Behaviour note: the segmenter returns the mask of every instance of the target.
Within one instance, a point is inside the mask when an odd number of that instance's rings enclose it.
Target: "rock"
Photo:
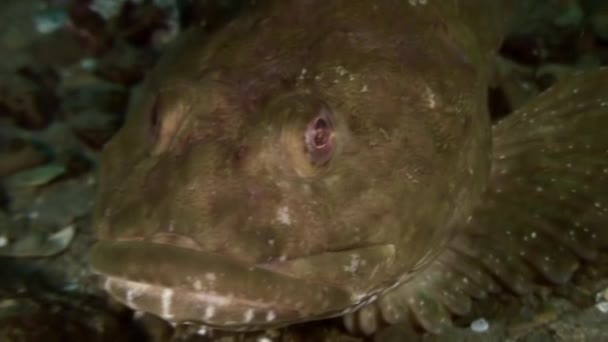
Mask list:
[[[22,171],[7,178],[4,182],[9,188],[17,188],[34,187],[46,184],[65,173],[66,169],[65,165],[56,163],[52,163],[44,165],[38,167]]]
[[[43,164],[48,160],[48,156],[44,154],[42,150],[30,142],[6,139],[10,141],[0,141],[0,168],[0,178],[2,178],[23,170]]]

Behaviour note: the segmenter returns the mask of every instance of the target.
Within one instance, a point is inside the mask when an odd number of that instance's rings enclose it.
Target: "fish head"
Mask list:
[[[472,68],[457,68],[463,57],[450,46],[438,44],[428,50],[419,30],[391,41],[381,37],[392,32],[388,26],[371,29],[362,24],[348,22],[352,30],[336,29],[337,17],[316,35],[291,28],[284,16],[261,20],[254,17],[224,30],[204,45],[196,34],[183,38],[145,83],[140,96],[132,104],[126,123],[104,149],[95,224],[99,241],[90,253],[93,268],[106,277],[106,288],[113,296],[134,309],[154,313],[173,322],[197,322],[226,329],[255,329],[335,316],[352,311],[415,274],[440,252],[483,188],[488,168],[489,139],[484,98],[480,99],[478,77]]]

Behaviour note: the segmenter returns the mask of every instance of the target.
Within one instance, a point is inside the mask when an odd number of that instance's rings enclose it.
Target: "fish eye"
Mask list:
[[[147,129],[148,137],[151,143],[151,153],[155,155],[164,152],[170,145],[182,123],[186,112],[186,107],[175,101],[175,96],[165,96],[161,93],[157,93],[150,101],[151,103],[147,105],[147,115],[143,118],[149,122],[144,122],[144,126],[147,125]]]
[[[311,163],[316,166],[322,166],[328,163],[332,156],[335,148],[335,130],[332,118],[327,108],[323,108],[320,113],[307,124],[306,131],[304,136],[306,152],[308,153]]]

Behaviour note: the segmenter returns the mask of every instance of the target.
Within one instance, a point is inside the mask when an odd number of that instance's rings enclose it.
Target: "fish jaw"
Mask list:
[[[358,255],[357,263],[353,264],[353,252],[322,257],[305,258],[262,265],[249,265],[207,252],[165,244],[142,241],[127,241],[113,242],[105,241],[97,244],[91,252],[90,259],[94,270],[104,276],[104,288],[111,296],[134,310],[153,313],[170,322],[200,324],[224,330],[256,330],[282,326],[305,320],[320,319],[341,315],[355,310],[374,299],[393,284],[388,284],[376,290],[363,290],[322,281],[319,277],[311,276],[312,271],[331,259],[350,259],[350,264],[336,266],[345,273],[356,273],[363,278],[380,273],[377,266],[365,269],[364,265],[377,265],[377,259],[394,256],[394,246],[366,247]]]

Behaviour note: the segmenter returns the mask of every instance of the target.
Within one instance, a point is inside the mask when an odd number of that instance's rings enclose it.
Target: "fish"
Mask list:
[[[105,289],[113,297],[134,310],[151,313],[176,324],[198,324],[222,330],[258,330],[341,316],[348,330],[371,335],[383,325],[408,321],[436,334],[451,324],[451,317],[468,313],[473,302],[503,289],[524,295],[538,282],[565,284],[583,262],[591,262],[608,246],[608,138],[604,128],[608,126],[608,70],[604,67],[572,75],[495,124],[489,119],[487,99],[493,64],[507,28],[512,1],[283,0],[259,2],[208,38],[197,28],[183,34],[157,65],[131,103],[125,124],[104,148],[94,220],[97,241],[88,255],[92,269],[103,277]]]

